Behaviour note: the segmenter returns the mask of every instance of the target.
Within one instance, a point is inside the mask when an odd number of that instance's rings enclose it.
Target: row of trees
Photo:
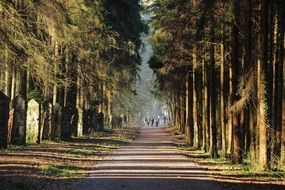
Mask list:
[[[141,7],[138,0],[39,0],[35,1],[25,0],[1,0],[0,5],[0,90],[12,100],[20,95],[26,102],[31,99],[36,99],[39,103],[47,102],[64,107],[68,106],[84,110],[91,109],[104,113],[106,122],[111,123],[112,116],[129,112],[132,108],[132,103],[135,93],[134,85],[137,78],[137,69],[140,62],[139,49],[141,44],[140,35],[146,28],[140,17]]]
[[[261,170],[268,168],[274,169],[278,164],[284,165],[285,159],[285,142],[284,75],[284,58],[285,2],[281,0],[233,0],[229,1],[221,0],[156,0],[150,7],[153,12],[152,26],[154,31],[150,40],[154,48],[153,56],[148,63],[154,70],[157,76],[156,89],[157,96],[162,97],[169,107],[173,124],[186,135],[189,145],[196,149],[202,149],[210,154],[212,158],[223,157],[230,157],[234,163],[240,163],[247,158]]]

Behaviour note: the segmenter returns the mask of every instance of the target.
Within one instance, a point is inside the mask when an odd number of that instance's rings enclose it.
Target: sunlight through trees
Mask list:
[[[251,163],[260,170],[273,169],[284,166],[284,116],[285,110],[281,108],[284,103],[284,28],[285,1],[278,1],[234,0],[230,1],[216,0],[191,0],[187,1],[181,0],[176,1],[170,0],[156,0],[149,8],[154,15],[151,24],[155,31],[150,40],[153,47],[153,55],[149,62],[157,76],[156,93],[165,98],[165,102],[168,106],[171,113],[172,124],[186,135],[187,140],[194,149],[202,149],[210,154],[212,158],[223,157],[230,157],[233,163],[239,163],[250,158]]]

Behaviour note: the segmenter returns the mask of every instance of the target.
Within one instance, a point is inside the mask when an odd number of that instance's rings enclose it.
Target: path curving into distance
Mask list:
[[[229,190],[239,190],[256,189],[260,190],[265,189],[276,190],[285,187],[274,185],[254,184],[246,183],[242,184],[237,182],[232,183],[226,182],[221,182],[211,175],[208,175],[208,169],[190,160],[177,148],[177,139],[167,132],[166,127],[147,127],[142,129],[139,137],[128,145],[115,151],[110,155],[105,157],[103,161],[99,163],[92,175],[76,184],[73,188],[75,190],[218,190],[222,189]]]

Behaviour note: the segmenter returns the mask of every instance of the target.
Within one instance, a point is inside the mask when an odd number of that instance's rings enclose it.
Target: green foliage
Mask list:
[[[150,24],[153,30],[152,34],[149,40],[153,47],[153,55],[149,62],[150,67],[155,71],[156,77],[156,81],[154,94],[162,99],[166,104],[170,101],[171,91],[174,92],[179,89],[179,86],[184,85],[184,83],[187,73],[191,72],[193,65],[193,55],[194,53],[197,59],[195,67],[200,70],[202,66],[202,60],[204,60],[206,65],[211,60],[209,56],[211,44],[218,44],[223,40],[227,43],[229,43],[231,22],[231,17],[230,4],[223,1],[215,0],[216,1],[206,0],[199,1],[171,0],[153,0],[154,3],[148,7],[153,18]],[[211,34],[210,32],[211,24],[214,24],[214,37],[210,38]]]
[[[126,112],[131,109],[128,105],[134,97],[133,89],[132,89],[137,77],[137,67],[140,63],[141,59],[138,52],[141,44],[140,34],[145,31],[147,27],[141,20],[140,10],[142,9],[138,0],[77,0],[63,1],[59,0],[43,1],[36,1],[22,0],[21,6],[13,0],[11,1],[0,1],[0,19],[4,21],[0,25],[0,61],[1,59],[0,69],[4,70],[10,67],[19,68],[19,70],[28,72],[36,85],[32,87],[29,98],[40,99],[51,95],[51,87],[68,87],[76,83],[78,78],[82,79],[84,92],[89,101],[105,101],[103,95],[99,92],[102,85],[104,84],[107,90],[112,92],[114,99],[114,104],[120,103],[120,109],[116,112]],[[121,99],[120,94],[126,94],[125,98]],[[75,72],[78,77],[73,76]]]
[[[40,91],[35,89],[36,90],[31,90],[29,93],[27,99],[28,97],[28,100],[34,99],[39,102],[40,102],[41,98],[41,92]]]

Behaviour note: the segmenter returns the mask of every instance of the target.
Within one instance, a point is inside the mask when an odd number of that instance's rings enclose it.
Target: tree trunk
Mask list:
[[[112,91],[110,90],[108,90],[107,93],[108,109],[108,120],[110,130],[112,127],[112,121],[113,117],[112,112],[112,102],[113,104],[112,95]]]
[[[259,85],[258,89],[259,109],[259,113],[258,111],[259,119],[259,168],[261,171],[265,170],[268,166],[268,161],[267,148],[268,144],[267,140],[268,130],[266,126],[271,127],[268,122],[270,120],[269,115],[267,111],[268,98],[267,89],[268,87],[266,83],[267,82],[268,74],[267,69],[268,71],[268,1],[266,0],[261,1],[262,6],[261,33],[261,51],[262,59],[260,60],[259,69]]]
[[[232,101],[230,102],[234,103],[237,102],[240,98],[237,93],[238,93],[239,78],[240,60],[239,62],[240,48],[239,37],[240,17],[239,13],[240,9],[240,1],[238,0],[233,0],[233,14],[234,16],[232,32],[232,63],[231,67],[232,77],[232,92],[231,97]],[[233,110],[232,116],[233,126],[232,124],[233,130],[233,143],[232,158],[232,162],[235,163],[240,163],[242,162],[241,141],[241,136],[240,132],[241,128],[240,123],[240,113],[239,113],[235,110]]]
[[[193,107],[192,105],[193,113],[193,124],[194,142],[193,146],[196,150],[197,149],[199,145],[198,128],[198,105],[197,98],[196,77],[197,77],[196,74],[197,62],[196,47],[194,47],[193,50],[193,55],[192,72],[192,87],[191,85],[193,96]]]
[[[181,89],[180,98],[180,119],[181,117],[180,123],[181,121],[180,126],[180,130],[184,135],[185,133],[185,122],[186,124],[185,117],[186,119],[185,115],[186,117],[185,106],[185,101],[184,103],[185,97],[185,85],[182,85]],[[184,84],[184,81],[181,82]]]
[[[53,88],[52,100],[53,100],[52,104],[54,105],[58,102],[57,99],[58,88],[54,83]],[[55,41],[54,53],[55,59],[58,57],[58,43],[59,42]],[[57,73],[58,73],[58,64],[57,62],[53,63],[55,64],[54,68],[54,72]]]
[[[276,139],[274,147],[274,154],[276,154],[279,158],[280,154],[281,139],[282,133],[282,97],[284,96],[283,91],[283,78],[284,72],[283,74],[284,60],[284,40],[285,26],[284,22],[285,12],[285,4],[283,1],[282,3],[278,9],[278,25],[277,36],[278,34],[277,41],[277,53],[276,57],[275,74],[275,87],[274,104],[273,125],[276,131],[276,135],[275,137]]]
[[[203,109],[203,150],[206,152],[208,152],[210,144],[209,141],[209,132],[208,134],[209,128],[209,109],[208,104],[209,106],[208,91],[208,79],[207,68],[207,64],[203,57],[202,63],[203,69],[203,98],[204,96],[203,107],[202,105]]]
[[[217,144],[217,130],[216,107],[216,78],[215,59],[215,52],[214,37],[215,33],[214,26],[215,28],[214,21],[214,15],[212,15],[211,22],[210,36],[211,40],[210,51],[210,80],[209,84],[210,92],[210,115],[211,119],[210,124],[210,133],[211,131],[210,138],[210,152],[211,158],[216,158],[218,157]]]
[[[188,107],[188,110],[186,111],[187,123],[187,129],[188,131],[186,137],[190,147],[192,147],[194,142],[194,137],[193,120],[193,93],[192,82],[193,84],[192,77],[192,71],[190,71],[187,73],[186,86],[186,97],[187,95],[186,102],[186,107]]]
[[[281,109],[282,107],[281,115],[282,121],[280,121],[281,123],[281,140],[280,157],[280,164],[283,165],[285,164],[285,85],[284,87],[285,83],[284,77],[285,69],[285,59],[284,57],[285,41],[284,39],[285,37],[283,33],[283,48],[281,43],[280,46],[281,44],[281,49],[283,49],[283,56],[282,60],[283,60],[281,64],[282,64],[282,68],[281,70],[283,71],[280,77],[280,82],[279,84],[283,87],[279,90],[281,91],[280,95],[282,99],[281,102]],[[284,17],[281,17],[283,21],[284,24]],[[284,8],[285,4],[283,1],[283,6]],[[285,14],[283,8],[283,15]],[[282,80],[281,78],[282,76]]]
[[[226,156],[226,134],[225,111],[225,96],[226,98],[225,89],[225,71],[224,50],[224,46],[223,41],[220,46],[221,50],[221,56],[220,65],[221,63],[220,70],[220,88],[221,86],[220,92],[221,96],[220,94],[220,114],[221,132],[221,136],[222,144],[221,151],[221,155],[224,159]]]
[[[5,149],[7,148],[8,136],[8,129],[9,111],[9,107],[10,101],[9,99],[6,95],[1,92],[0,93],[0,109],[1,113],[0,124],[0,150]]]

